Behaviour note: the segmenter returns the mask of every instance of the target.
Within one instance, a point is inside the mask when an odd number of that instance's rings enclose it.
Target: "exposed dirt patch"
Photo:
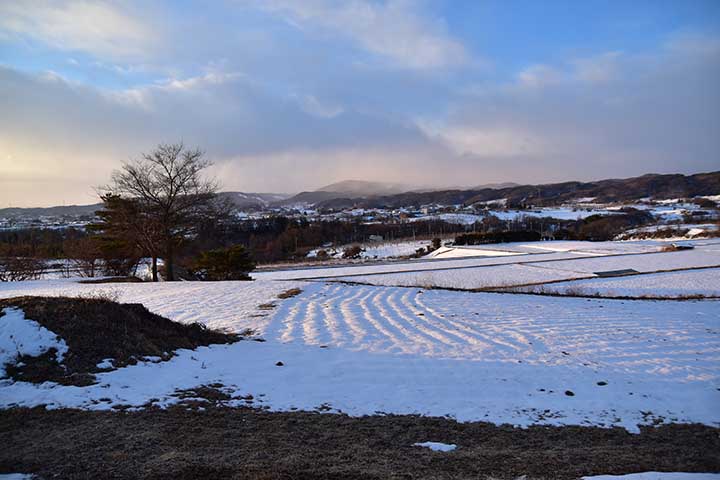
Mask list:
[[[124,277],[111,277],[95,279],[80,280],[78,283],[85,284],[95,284],[118,283],[143,283],[143,280],[137,277],[131,276]]]
[[[641,435],[630,434],[621,428],[535,427],[524,429],[481,423],[458,423],[449,419],[412,416],[377,416],[354,418],[343,415],[300,412],[272,413],[246,408],[210,408],[200,411],[178,406],[167,410],[151,409],[135,412],[96,412],[69,410],[17,409],[0,411],[0,472],[33,472],[48,478],[158,478],[343,479],[424,479],[477,478],[512,479],[526,474],[528,479],[573,479],[592,474],[617,474],[644,471],[668,471],[705,472],[720,471],[720,430],[698,425],[672,425],[642,429]],[[427,441],[458,444],[456,452],[434,452],[411,444]]]
[[[291,288],[291,289],[284,291],[277,295],[277,298],[281,299],[285,299],[289,298],[294,297],[302,293],[302,289],[298,288]]]
[[[181,324],[152,313],[140,304],[122,304],[100,299],[53,297],[19,297],[0,300],[0,323],[3,308],[12,307],[23,309],[26,317],[35,321],[64,339],[69,349],[61,365],[56,364],[54,350],[38,357],[23,356],[20,360],[23,367],[9,365],[6,369],[10,378],[32,382],[54,381],[62,384],[85,385],[95,382],[93,374],[103,370],[97,366],[102,360],[112,358],[114,368],[133,364],[144,357],[157,357],[163,360],[170,358],[176,349],[193,349],[199,346],[234,342],[243,337],[236,334],[229,334],[208,329],[199,324]]]

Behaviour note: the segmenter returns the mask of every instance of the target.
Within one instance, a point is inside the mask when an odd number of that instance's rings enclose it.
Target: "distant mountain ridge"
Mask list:
[[[308,205],[314,205],[321,202],[339,199],[354,198],[365,198],[379,196],[394,195],[413,190],[411,186],[402,184],[381,182],[375,182],[359,180],[347,180],[330,184],[313,191],[305,191],[278,202],[277,206]]]
[[[480,185],[464,190],[473,190],[494,189],[499,189],[515,187],[521,186],[520,184],[512,182],[504,182],[502,183],[492,183]]]
[[[91,216],[103,207],[103,203],[95,203],[97,204],[42,207],[12,207],[0,209],[0,218],[27,217],[41,217],[45,216],[52,217],[72,217]],[[269,207],[270,205],[281,201],[289,196],[288,194],[265,193],[222,192],[217,196],[229,199],[237,208],[245,210],[260,210]]]
[[[347,195],[368,196],[397,194],[413,190],[416,188],[405,184],[382,182],[375,182],[359,180],[347,180],[327,185],[314,191],[319,192],[328,192],[343,193]]]
[[[692,175],[672,174],[648,174],[638,177],[623,179],[612,179],[587,182],[572,181],[552,184],[530,185],[519,185],[502,188],[457,189],[421,192],[407,192],[399,194],[366,198],[344,198],[330,199],[317,203],[315,207],[337,209],[354,207],[363,208],[396,208],[434,204],[447,205],[469,205],[503,199],[508,206],[533,205],[557,205],[581,198],[592,198],[597,202],[603,203],[636,200],[648,197],[662,199],[689,197],[720,194],[720,171]]]
[[[636,200],[648,197],[659,199],[666,199],[720,194],[720,171],[690,175],[674,174],[647,174],[642,176],[623,179],[611,179],[587,182],[572,181],[552,184],[524,185],[509,183],[481,185],[470,189],[418,190],[401,191],[397,193],[383,194],[378,192],[396,192],[409,186],[398,184],[352,180],[332,184],[315,191],[305,192],[292,196],[286,194],[264,193],[220,192],[220,196],[230,199],[240,210],[253,211],[276,207],[298,205],[337,209],[357,207],[364,208],[396,208],[434,204],[447,205],[472,204],[503,200],[509,206],[529,205],[544,206],[557,205],[575,200],[592,198],[596,202],[604,203]],[[14,207],[0,209],[0,218],[54,216],[78,217],[92,214],[103,207],[101,203],[89,205],[79,205],[27,208]]]
[[[228,198],[238,209],[245,210],[260,210],[266,208],[272,204],[283,201],[290,195],[285,194],[267,193],[255,193],[233,192],[222,192],[217,195],[221,198]]]
[[[60,217],[64,216],[73,217],[79,217],[85,215],[94,215],[94,212],[102,208],[103,203],[95,203],[97,204],[83,205],[53,206],[49,207],[12,207],[0,209],[0,218],[9,218],[21,216],[32,217],[41,217],[45,216],[52,217]]]

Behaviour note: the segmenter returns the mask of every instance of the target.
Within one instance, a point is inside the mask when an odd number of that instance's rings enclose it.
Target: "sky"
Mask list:
[[[165,141],[201,148],[213,163],[211,172],[226,190],[293,193],[348,179],[402,183],[413,186],[458,187],[497,182],[540,183],[626,177],[650,173],[692,173],[720,170],[720,0],[287,0],[148,1],[0,0],[0,207],[95,203],[96,188],[107,183],[113,170]]]

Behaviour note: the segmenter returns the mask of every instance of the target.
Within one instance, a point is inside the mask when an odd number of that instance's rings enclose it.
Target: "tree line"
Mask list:
[[[645,212],[628,210],[618,215],[571,221],[522,217],[507,221],[490,215],[471,225],[452,224],[438,219],[415,221],[368,222],[357,219],[312,221],[281,216],[245,220],[238,217],[232,205],[218,196],[219,184],[204,174],[211,164],[200,149],[187,149],[182,143],[163,144],[136,160],[123,163],[120,169],[113,172],[110,183],[98,190],[104,207],[96,213],[98,219],[84,229],[47,230],[35,229],[0,232],[0,280],[34,278],[48,265],[31,259],[71,259],[83,275],[129,276],[134,274],[141,260],[149,259],[151,280],[159,281],[162,260],[162,276],[169,281],[184,278],[215,280],[247,278],[256,263],[305,259],[309,251],[329,244],[336,245],[350,244],[378,237],[388,240],[456,235],[458,243],[465,244],[545,238],[548,231],[556,238],[603,240],[610,239],[624,229],[648,222],[652,218]]]

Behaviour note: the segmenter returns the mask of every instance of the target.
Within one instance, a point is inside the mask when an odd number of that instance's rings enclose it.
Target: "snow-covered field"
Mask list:
[[[544,293],[571,293],[577,295],[613,297],[662,297],[679,298],[691,296],[697,296],[716,297],[720,296],[720,268],[704,269],[658,273],[611,278],[598,278],[542,285],[538,288],[533,287],[519,288],[519,291],[540,291]]]
[[[116,297],[118,302],[129,303],[141,303],[154,312],[176,321],[185,323],[200,322],[212,328],[240,332],[255,325],[268,315],[268,311],[258,306],[278,301],[277,294],[302,285],[297,282],[217,282],[209,283],[199,282],[96,284],[81,284],[76,281],[64,279],[50,281],[0,282],[0,298],[7,298],[25,295],[44,296],[103,297]]]
[[[585,275],[595,267],[654,269],[712,264],[718,260],[717,245],[706,241],[690,251],[657,253],[657,242],[590,244],[579,242],[490,246],[524,255],[419,261],[401,263],[262,272],[254,282],[195,282],[124,284],[79,284],[71,280],[0,283],[0,298],[22,295],[88,296],[114,294],[123,302],[140,302],[155,312],[181,322],[197,322],[234,331],[253,330],[267,341],[205,347],[180,352],[168,362],[145,362],[98,375],[99,384],[83,387],[0,381],[0,406],[41,404],[106,410],[114,405],[141,406],[152,399],[159,406],[178,401],[173,392],[219,382],[234,396],[253,395],[255,405],[275,410],[316,409],[345,412],[352,415],[387,413],[451,416],[461,421],[481,420],[520,425],[540,424],[618,425],[636,431],[637,425],[658,422],[696,422],[720,426],[720,301],[629,301],[435,290],[386,286],[356,285],[322,281],[324,275],[379,279],[393,275],[436,275],[466,279],[526,280],[532,275],[545,282],[557,275]],[[717,290],[718,268],[626,277],[585,280],[554,284],[559,287],[587,282],[599,288],[639,292],[663,288],[689,292]],[[282,300],[277,295],[295,286],[304,290],[300,295]],[[32,321],[12,312],[13,322]],[[287,280],[313,277],[314,281]],[[229,404],[246,404],[238,398]]]
[[[525,254],[526,252],[505,251],[498,249],[475,247],[447,247],[443,246],[424,256],[424,258],[458,258],[484,256],[489,257],[493,257],[519,255]]]
[[[258,271],[251,274],[254,279],[261,280],[285,280],[338,278],[348,276],[371,275],[387,273],[427,271],[460,268],[473,268],[491,265],[499,265],[517,263],[520,256],[528,261],[529,255],[505,256],[496,257],[476,256],[464,258],[432,259],[419,259],[400,262],[335,266],[307,267]],[[576,258],[580,256],[593,256],[589,254],[578,254],[571,252],[539,252],[530,257],[537,260],[552,259],[562,260]]]
[[[714,266],[720,266],[720,243],[706,246],[699,246],[692,250],[686,250],[635,255],[603,257],[576,259],[565,261],[548,262],[544,264],[554,269],[567,270],[584,273],[591,273],[611,270],[632,269],[641,272],[655,272],[653,271]]]
[[[376,271],[369,274],[344,276],[330,275],[326,277],[336,280],[376,285],[430,287],[465,289],[482,289],[525,285],[595,277],[597,272],[603,272],[630,269],[640,272],[653,272],[669,270],[720,266],[720,245],[711,243],[697,245],[695,249],[671,252],[643,253],[639,251],[613,251],[600,248],[592,251],[575,250],[564,252],[557,252],[553,255],[521,255],[473,263],[474,268],[466,268],[459,264],[436,264],[434,269],[421,269],[384,273]],[[705,290],[720,296],[720,287],[712,283],[706,283]],[[714,279],[710,274],[695,274],[699,282],[701,278]],[[642,284],[642,279],[636,279],[637,284]]]
[[[429,270],[414,272],[407,272],[341,277],[333,280],[372,285],[461,289],[469,290],[505,287],[556,281],[586,278],[593,276],[592,274],[546,267],[541,264],[537,267],[530,264],[513,264],[487,266],[483,268],[459,268],[440,270]]]
[[[251,312],[260,298],[252,295],[261,285],[271,289],[275,282],[230,283],[185,285],[121,285],[123,301],[143,302],[153,310],[180,321],[198,321],[240,330],[252,327],[268,341],[198,348],[194,351],[182,351],[169,362],[145,363],[98,375],[99,384],[84,388],[4,382],[1,404],[72,406],[96,409],[118,404],[139,406],[155,397],[159,406],[175,401],[174,391],[219,381],[236,395],[253,394],[258,405],[277,410],[314,409],[324,405],[356,416],[378,412],[412,413],[527,425],[532,423],[636,426],[657,420],[719,424],[718,391],[720,380],[720,302],[629,302],[473,293],[307,283],[301,296],[280,301],[277,309],[264,318],[236,314],[240,311]],[[65,282],[65,293],[76,293],[79,286]],[[194,302],[182,307],[192,293]],[[13,292],[4,288],[4,297]]]
[[[415,254],[418,249],[425,248],[432,243],[430,240],[419,240],[415,241],[377,242],[361,244],[345,245],[337,247],[319,248],[308,253],[307,258],[316,258],[319,251],[324,250],[329,258],[334,258],[338,259],[342,258],[345,250],[355,245],[360,247],[362,251],[358,256],[363,259],[383,259],[405,257]]]
[[[603,209],[563,207],[555,208],[541,208],[530,210],[487,210],[486,214],[458,213],[442,213],[415,217],[410,219],[412,221],[441,220],[446,222],[467,225],[482,221],[488,215],[493,215],[504,221],[511,220],[516,220],[523,217],[531,217],[542,218],[549,217],[564,220],[572,220],[583,219],[593,215],[602,215],[615,214],[618,212],[607,209]]]

